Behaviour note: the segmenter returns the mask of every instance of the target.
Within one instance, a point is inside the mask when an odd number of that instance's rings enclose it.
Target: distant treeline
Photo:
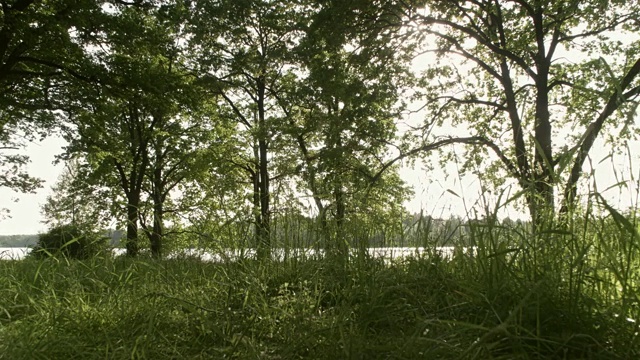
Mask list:
[[[32,234],[30,235],[0,235],[0,247],[31,247],[37,244],[38,238],[38,234]]]
[[[420,247],[443,246],[473,246],[477,237],[490,228],[495,227],[527,230],[531,223],[507,218],[501,220],[475,219],[469,220],[461,217],[439,218],[417,213],[405,215],[396,222],[362,223],[355,218],[343,225],[344,231],[342,240],[351,247]],[[271,228],[272,236],[272,248],[311,248],[322,247],[322,227],[318,218],[291,215],[293,216],[274,216]],[[188,239],[180,241],[170,240],[166,244],[179,244],[184,247],[204,247],[245,248],[254,246],[251,235],[252,229],[232,229],[234,225],[227,225],[226,229],[216,228],[207,230],[189,229],[185,232]],[[235,235],[230,238],[225,236],[227,230]]]
[[[420,246],[450,246],[461,245],[465,246],[473,244],[473,226],[478,232],[486,221],[480,220],[468,220],[457,217],[445,219],[436,218],[419,214],[412,214],[402,219],[398,226],[378,228],[374,226],[356,226],[349,229],[346,241],[353,247],[363,246],[367,247]],[[318,247],[319,235],[318,219],[303,217],[274,220],[284,220],[285,224],[275,221],[272,228],[274,240],[272,245],[276,247]],[[204,234],[189,228],[184,234],[184,239],[171,238],[167,245],[172,245],[179,248],[186,247],[200,247],[221,246],[231,248],[239,248],[252,247],[253,243],[238,232],[237,236],[232,239],[221,239],[220,234],[220,229],[209,234]],[[38,241],[38,234],[30,235],[0,235],[0,247],[31,247],[36,245]],[[126,234],[124,230],[105,230],[104,236],[110,238],[110,245],[114,247],[122,247],[120,240],[124,238]],[[507,218],[492,225],[512,228],[526,226],[528,223]],[[357,234],[362,227],[370,230],[363,234]]]
[[[0,235],[0,247],[32,247],[36,245],[38,241],[39,234],[29,234],[27,235]],[[121,230],[106,230],[104,236],[110,238],[110,246],[118,246],[120,242],[120,239],[124,237],[124,232]]]

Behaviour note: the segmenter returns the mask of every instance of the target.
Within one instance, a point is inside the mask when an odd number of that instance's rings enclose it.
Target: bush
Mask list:
[[[86,259],[104,253],[107,247],[108,238],[94,234],[89,231],[84,231],[79,227],[75,225],[61,225],[51,229],[46,233],[39,235],[38,243],[33,250],[31,254],[37,258],[45,258],[51,256],[62,256],[73,259]]]

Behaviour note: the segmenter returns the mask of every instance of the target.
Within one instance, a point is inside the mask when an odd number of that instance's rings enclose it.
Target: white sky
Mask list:
[[[6,188],[0,188],[0,208],[9,208],[11,218],[0,218],[0,235],[21,234],[31,234],[41,232],[46,229],[45,225],[39,222],[43,219],[40,213],[40,207],[45,201],[47,196],[50,192],[50,188],[56,181],[63,168],[63,163],[57,166],[53,166],[54,156],[62,152],[62,146],[66,143],[62,139],[52,137],[38,143],[33,143],[19,153],[28,154],[31,158],[31,162],[27,168],[30,175],[40,178],[46,181],[43,188],[41,188],[34,194],[20,194],[12,191]]]

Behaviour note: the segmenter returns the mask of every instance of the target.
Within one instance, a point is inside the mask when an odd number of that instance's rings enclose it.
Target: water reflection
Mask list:
[[[239,259],[249,259],[254,258],[256,253],[255,249],[222,249],[218,251],[199,249],[184,249],[170,254],[167,258],[177,258],[184,257],[195,258],[209,262],[220,262],[235,261]],[[415,256],[422,256],[437,253],[444,258],[451,258],[454,253],[455,247],[439,247],[434,249],[421,247],[387,247],[383,248],[367,248],[369,256],[376,258],[393,259],[405,258]],[[293,248],[295,249],[272,249],[272,256],[279,261],[290,258],[316,258],[324,256],[324,250]],[[0,260],[19,260],[25,258],[32,249],[25,247],[17,248],[0,248]],[[120,256],[125,254],[126,250],[122,248],[116,248],[112,249],[114,256]],[[358,250],[356,249],[351,249],[351,256],[357,256]],[[468,248],[460,249],[465,252],[469,250]]]

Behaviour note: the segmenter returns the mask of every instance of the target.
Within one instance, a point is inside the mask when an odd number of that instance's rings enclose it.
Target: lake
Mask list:
[[[246,258],[253,258],[255,255],[255,249],[222,249],[219,251],[207,251],[200,249],[186,249],[179,252],[175,252],[169,255],[169,258],[184,256],[194,257],[198,257],[204,261],[217,262],[233,261],[237,259]],[[430,249],[422,247],[386,247],[382,248],[368,248],[369,255],[376,258],[393,259],[405,258],[428,253]],[[283,249],[273,249],[272,252],[273,257],[279,260],[294,257],[310,257],[323,256],[324,251],[312,249],[302,249],[296,248],[287,250]],[[33,249],[24,247],[16,247],[14,248],[0,248],[0,260],[21,260]],[[454,247],[438,247],[437,250],[443,257],[449,258],[453,255]],[[115,248],[111,250],[117,256],[125,254],[125,249],[119,248]],[[356,253],[357,249],[351,249],[352,255]]]

